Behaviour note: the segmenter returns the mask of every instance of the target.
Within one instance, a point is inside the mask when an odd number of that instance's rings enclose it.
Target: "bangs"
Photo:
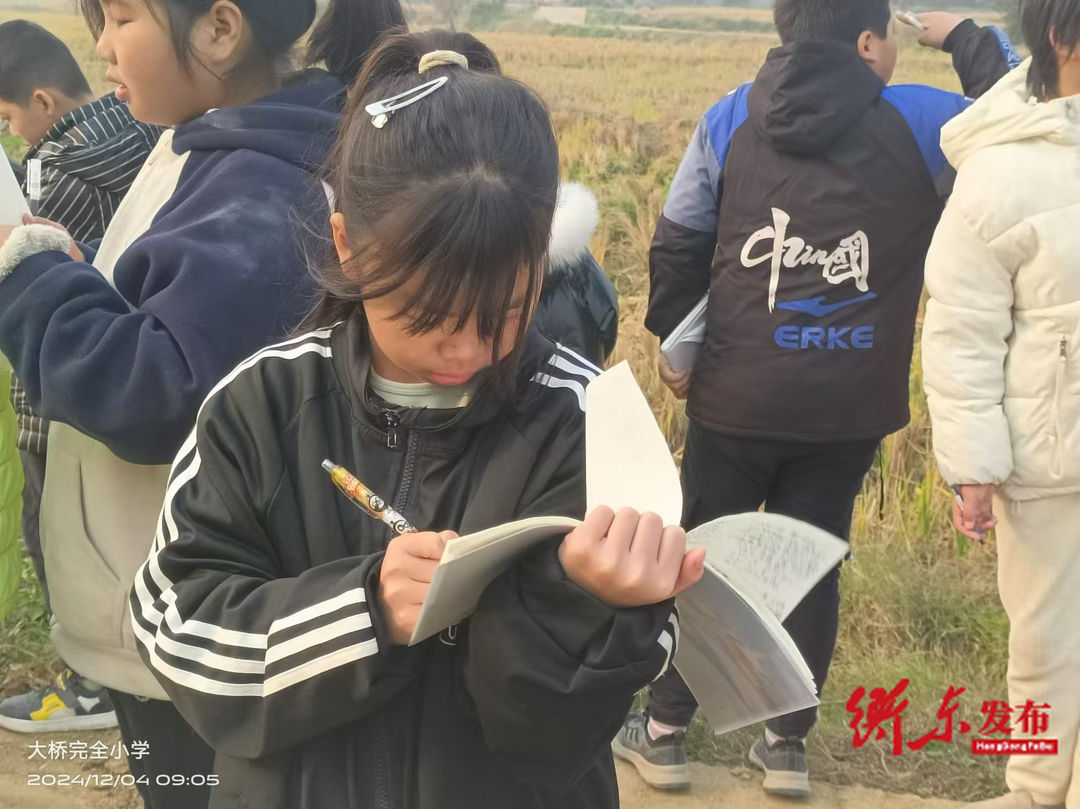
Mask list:
[[[363,273],[359,298],[364,301],[402,293],[402,302],[395,318],[409,321],[407,329],[414,334],[424,334],[449,325],[454,332],[462,331],[475,319],[480,339],[495,341],[496,351],[509,321],[518,318],[514,310],[521,306],[519,337],[524,334],[539,294],[546,263],[550,227],[554,206],[548,202],[517,199],[499,180],[478,169],[467,174],[458,174],[438,183],[445,193],[428,186],[379,222],[378,234],[354,260]]]

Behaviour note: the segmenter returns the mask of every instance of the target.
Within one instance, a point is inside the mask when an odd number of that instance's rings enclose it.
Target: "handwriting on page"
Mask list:
[[[796,520],[777,515],[754,513],[721,519],[695,530],[690,537],[691,544],[706,547],[710,565],[737,582],[781,620],[785,619],[819,581],[840,562],[849,547],[846,543],[819,529]]]

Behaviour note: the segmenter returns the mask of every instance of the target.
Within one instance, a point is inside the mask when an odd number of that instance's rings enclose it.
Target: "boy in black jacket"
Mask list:
[[[676,176],[651,248],[648,329],[664,339],[708,292],[707,338],[692,374],[675,374],[661,363],[661,375],[678,396],[689,394],[690,427],[684,459],[685,527],[690,528],[724,515],[765,508],[809,522],[846,539],[855,499],[881,439],[908,422],[908,379],[924,261],[949,185],[949,169],[939,146],[940,127],[970,104],[966,97],[923,86],[887,86],[896,64],[895,26],[888,0],[777,0],[774,17],[784,46],[771,52],[756,81],[734,91],[704,115]],[[689,785],[682,734],[697,706],[677,672],[653,686],[646,714],[631,715],[615,743],[615,753],[631,761],[653,786],[676,788]],[[1004,34],[949,14],[927,14],[921,42],[950,51],[967,94],[980,95],[1019,61]],[[764,773],[767,793],[802,797],[810,793],[803,743],[817,716],[814,708],[772,720],[748,757]],[[785,624],[815,676],[819,692],[825,681],[836,641],[839,601],[838,569],[813,590]]]

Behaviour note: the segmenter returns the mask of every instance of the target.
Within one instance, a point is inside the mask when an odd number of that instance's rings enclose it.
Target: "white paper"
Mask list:
[[[29,209],[11,165],[6,157],[0,157],[0,161],[3,165],[0,169],[0,225],[11,226],[21,226],[23,216],[30,213]]]
[[[707,564],[702,579],[678,598],[681,630],[674,663],[714,731],[718,735],[819,704],[812,675],[790,637],[770,611],[757,606],[731,582]]]
[[[598,377],[587,387],[586,453],[587,504],[590,512],[598,506],[605,505],[617,511],[622,508],[633,508],[642,513],[651,512],[658,514],[666,525],[680,525],[682,509],[682,495],[678,472],[665,439],[646,400],[627,363],[623,362]]]
[[[706,548],[709,563],[738,585],[741,590],[769,609],[780,621],[784,621],[817,583],[843,559],[850,547],[847,543],[819,528],[782,515],[756,512],[718,519],[691,531],[687,538],[689,546]]]
[[[679,372],[693,368],[706,333],[706,315],[708,299],[706,294],[661,345],[661,351],[674,371]]]
[[[581,523],[575,519],[557,517],[539,517],[498,526],[448,542],[435,574],[409,645],[414,645],[465,619],[473,613],[483,592],[490,583],[519,557],[539,542],[568,533]]]
[[[42,185],[42,163],[41,159],[35,158],[27,161],[27,188],[29,203],[35,213],[39,208],[39,204],[41,199]]]

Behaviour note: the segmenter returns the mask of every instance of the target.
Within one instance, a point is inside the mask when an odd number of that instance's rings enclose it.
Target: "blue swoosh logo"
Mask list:
[[[775,308],[801,312],[818,318],[827,316],[847,307],[878,298],[876,293],[868,292],[858,297],[830,304],[824,304],[825,296],[802,300],[779,302],[775,304]]]

